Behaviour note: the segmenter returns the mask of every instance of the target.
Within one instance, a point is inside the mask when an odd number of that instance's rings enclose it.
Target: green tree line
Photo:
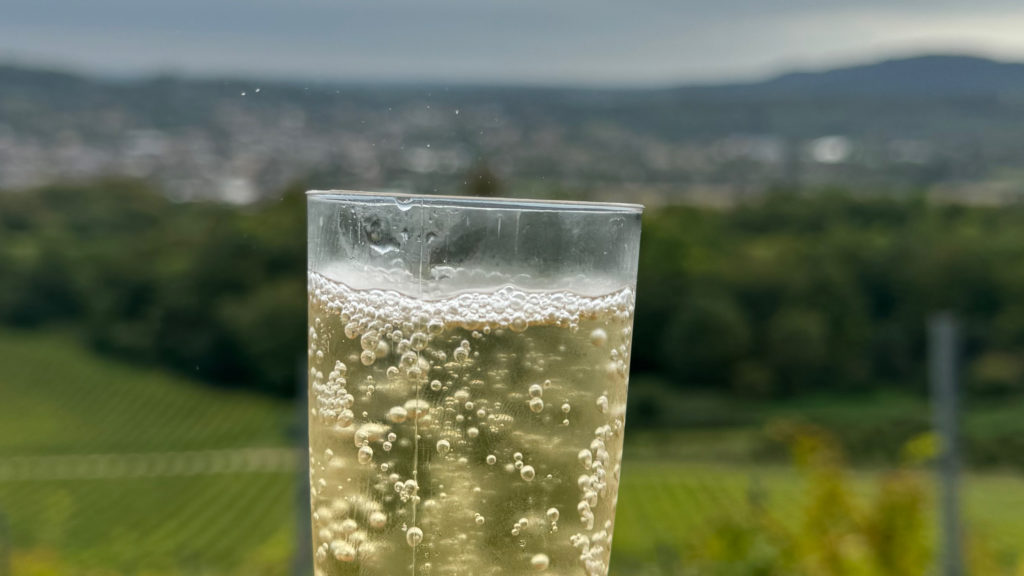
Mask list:
[[[56,186],[28,192],[0,194],[0,321],[17,326],[61,325],[77,329],[94,348],[137,361],[166,366],[215,383],[250,387],[280,395],[293,394],[305,345],[305,218],[303,194],[297,189],[287,190],[279,201],[243,208],[210,203],[174,204],[139,182],[114,181],[86,185]]]
[[[925,319],[938,309],[954,309],[964,319],[968,382],[977,394],[997,395],[1024,388],[1024,207],[973,207],[929,203],[920,198],[867,198],[839,192],[800,195],[777,192],[763,201],[726,210],[685,206],[650,209],[644,219],[632,370],[655,373],[679,387],[714,387],[753,397],[780,397],[814,391],[855,391],[888,386],[920,391],[924,385]],[[173,203],[145,184],[133,181],[109,181],[0,194],[0,323],[18,326],[61,325],[78,331],[94,348],[138,361],[166,366],[216,383],[249,387],[279,395],[293,394],[305,344],[305,210],[300,186],[284,191],[279,200],[243,207],[209,203]]]
[[[645,215],[634,347],[634,367],[659,372],[684,385],[727,387],[742,395],[783,396],[813,391],[851,391],[882,387],[923,390],[925,385],[925,322],[930,313],[945,309],[955,311],[963,321],[968,383],[979,394],[1000,394],[1019,390],[1024,383],[1024,247],[1024,209],[1018,206],[976,207],[927,203],[924,199],[860,198],[836,191],[810,195],[776,193],[762,202],[724,211],[674,206]]]

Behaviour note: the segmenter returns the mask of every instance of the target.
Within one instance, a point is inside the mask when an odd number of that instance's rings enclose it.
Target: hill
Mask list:
[[[987,58],[959,55],[928,55],[890,60],[821,71],[789,73],[755,83],[719,85],[702,88],[707,94],[740,95],[750,98],[813,98],[834,97],[857,98],[930,98],[1012,96],[1024,95],[1024,63],[995,61]]]

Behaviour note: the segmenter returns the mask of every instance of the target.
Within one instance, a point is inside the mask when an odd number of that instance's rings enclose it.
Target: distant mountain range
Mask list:
[[[844,95],[867,96],[934,96],[987,95],[1024,93],[1024,62],[1008,62],[967,55],[924,55],[837,68],[828,70],[786,73],[763,81],[701,85],[682,84],[669,91],[696,94],[727,94],[754,97],[811,97]],[[169,81],[168,76],[142,77],[132,80],[107,80],[66,71],[40,69],[0,64],[0,98],[9,88],[31,86],[42,89],[68,89],[99,83],[113,85]],[[236,77],[220,80],[177,78],[192,83],[215,83],[310,86],[296,81],[278,81]],[[434,85],[449,90],[478,90],[482,88],[500,91],[564,91],[572,88],[524,88],[458,84],[450,86]],[[313,84],[321,88],[345,88],[373,86],[385,90],[399,90],[418,85],[412,84],[318,83]],[[585,92],[661,92],[657,89],[579,89]]]
[[[981,96],[1015,94],[1024,94],[1024,63],[997,61],[985,58],[959,55],[928,55],[839,68],[825,71],[789,73],[761,82],[703,87],[696,90],[742,95],[750,97],[781,97],[862,96],[889,97],[952,96]],[[684,86],[683,90],[695,90]]]

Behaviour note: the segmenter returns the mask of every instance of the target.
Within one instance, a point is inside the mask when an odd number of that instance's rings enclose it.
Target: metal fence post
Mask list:
[[[938,573],[942,576],[965,576],[962,558],[962,541],[959,517],[958,486],[959,459],[958,448],[958,419],[959,413],[958,382],[958,325],[953,315],[947,311],[932,315],[928,323],[929,357],[929,377],[934,426],[940,442],[940,453],[937,464],[937,469],[940,492],[938,564]]]

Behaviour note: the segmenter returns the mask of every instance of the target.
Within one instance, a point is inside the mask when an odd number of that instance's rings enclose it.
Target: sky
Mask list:
[[[1024,2],[1007,0],[597,0],[0,0],[0,62],[68,68],[115,75],[173,72],[200,75],[235,75],[333,81],[410,81],[617,86],[648,86],[752,80],[788,71],[821,69],[879,59],[928,53],[966,53],[1010,60],[1024,59]]]

